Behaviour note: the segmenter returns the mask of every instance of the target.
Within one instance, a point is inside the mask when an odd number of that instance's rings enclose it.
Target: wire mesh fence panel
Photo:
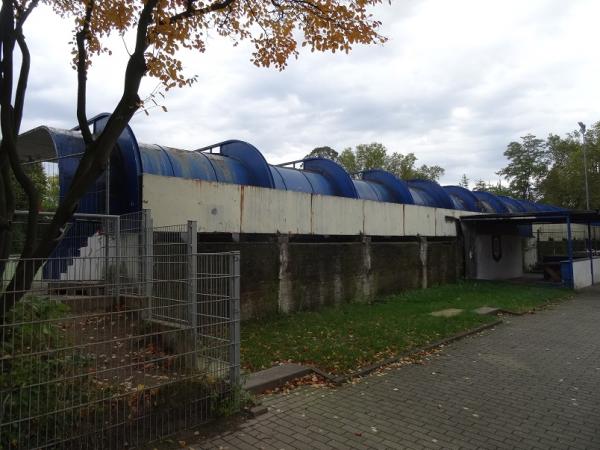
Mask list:
[[[171,243],[154,233],[150,247],[141,236],[136,242],[106,254],[72,257],[53,257],[48,260],[0,261],[3,270],[2,285],[4,290],[0,339],[0,448],[122,448],[141,444],[166,436],[183,428],[202,423],[235,404],[239,371],[239,255],[230,253],[202,255],[190,252],[175,239]],[[132,233],[145,221],[127,217],[115,225],[121,233]],[[110,267],[138,268],[115,278],[110,270],[97,271],[100,264]],[[36,274],[30,287],[13,280],[28,272]],[[162,231],[169,233],[189,232],[187,225]],[[47,275],[61,270],[65,265],[73,269],[62,272],[59,279]],[[185,316],[180,309],[186,310],[187,318],[174,325],[172,318]],[[152,249],[160,254],[143,254],[142,249]],[[187,267],[191,261],[196,269],[191,272]],[[163,314],[169,321],[155,320]],[[128,251],[125,247],[138,248],[138,252]]]
[[[196,251],[191,242],[194,234],[188,224],[153,228],[153,264],[152,319],[160,321],[176,326],[192,326],[192,302],[190,298],[191,291],[188,279],[194,277],[191,272],[190,255]]]
[[[569,249],[569,240],[566,231],[561,230],[549,231],[542,231],[538,230],[535,234],[536,242],[539,258],[550,257],[567,256]],[[575,258],[587,257],[591,253],[596,256],[600,254],[600,237],[599,228],[594,226],[589,229],[572,229],[570,245]]]

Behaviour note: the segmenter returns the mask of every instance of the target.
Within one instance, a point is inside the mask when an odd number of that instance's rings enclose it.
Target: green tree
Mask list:
[[[357,145],[355,149],[347,148],[339,156],[338,161],[348,172],[353,173],[371,169],[382,169],[390,172],[400,178],[405,180],[414,179],[426,179],[434,181],[439,179],[444,173],[444,169],[438,165],[430,166],[426,165],[416,166],[417,158],[412,152],[405,155],[396,152],[388,154],[387,149],[383,144],[379,143]]]
[[[469,180],[466,175],[467,174],[463,174],[458,184],[458,186],[468,189],[469,187]]]
[[[356,146],[354,151],[356,159],[356,162],[360,170],[366,170],[380,168],[386,168],[387,164],[387,149],[382,143],[374,143],[368,144],[360,144]]]
[[[586,209],[584,168],[583,159],[582,137],[579,131],[574,131],[562,137],[551,133],[547,139],[547,145],[552,165],[546,176],[540,183],[539,190],[544,202],[574,209]],[[600,209],[600,190],[595,187],[600,186],[600,121],[591,127],[586,133],[586,150],[588,165],[588,182],[590,189],[590,208],[595,209]]]
[[[333,160],[333,161],[337,161],[339,156],[338,152],[332,148],[328,146],[319,147],[315,148],[303,158],[321,157]]]
[[[48,180],[41,162],[35,162],[23,164],[23,171],[31,180],[42,198],[46,195],[48,188]],[[29,206],[28,202],[28,198],[25,192],[13,176],[11,180],[13,187],[15,199],[15,206],[17,210],[27,211]],[[41,203],[37,208],[41,208]]]
[[[339,156],[338,161],[349,173],[355,173],[365,169],[359,167],[355,154],[351,148],[345,148]]]
[[[42,210],[47,211],[55,211],[58,206],[59,202],[59,177],[56,175],[47,178],[46,188],[42,197]]]
[[[477,181],[474,186],[473,191],[487,191],[488,187],[487,183],[483,180],[481,180],[481,179]]]
[[[529,134],[521,138],[521,142],[511,142],[507,147],[504,153],[509,162],[507,166],[496,173],[505,177],[509,182],[510,193],[514,196],[518,198],[536,201],[540,199],[539,186],[541,182],[548,173],[548,165],[550,161],[545,141],[537,138],[533,135]]]
[[[496,195],[510,196],[509,197],[513,196],[513,192],[512,191],[509,187],[502,185],[502,183],[500,179],[497,184],[488,183],[486,189],[485,188],[486,191]]]

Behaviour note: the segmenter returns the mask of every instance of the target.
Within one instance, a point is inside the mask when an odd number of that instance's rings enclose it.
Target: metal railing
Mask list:
[[[148,214],[120,218],[106,229],[105,250],[93,255],[53,257],[42,263],[31,287],[12,308],[5,310],[6,297],[1,298],[4,321],[0,325],[0,448],[122,448],[141,444],[166,436],[183,428],[202,423],[215,416],[225,405],[234,405],[239,378],[239,252],[197,254],[192,223],[167,230],[152,230]],[[2,284],[4,292],[15,272],[17,261],[6,261]],[[40,261],[27,260],[20,263],[31,267]]]

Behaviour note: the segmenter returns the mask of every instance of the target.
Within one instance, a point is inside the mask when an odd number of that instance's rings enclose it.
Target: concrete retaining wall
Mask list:
[[[456,241],[429,241],[423,238],[418,242],[372,242],[367,237],[361,242],[291,242],[285,237],[275,238],[270,242],[203,242],[199,234],[198,252],[206,252],[239,250],[241,254],[241,306],[243,319],[266,317],[271,314],[310,310],[356,301],[368,301],[380,296],[397,293],[403,290],[453,282],[463,275],[458,259],[462,253],[457,251]]]

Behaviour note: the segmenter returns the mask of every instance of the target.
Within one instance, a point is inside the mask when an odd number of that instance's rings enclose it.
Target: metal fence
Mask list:
[[[121,448],[138,445],[166,436],[181,429],[205,422],[226,408],[235,407],[239,381],[239,256],[238,252],[202,254],[196,253],[194,224],[153,231],[147,212],[115,219],[110,219],[70,255],[55,255],[40,266],[31,288],[27,292],[5,291],[17,269],[15,260],[4,261],[2,305],[13,294],[24,294],[12,308],[2,310],[4,319],[0,326],[0,448]],[[28,260],[21,263],[33,267],[36,261]]]

